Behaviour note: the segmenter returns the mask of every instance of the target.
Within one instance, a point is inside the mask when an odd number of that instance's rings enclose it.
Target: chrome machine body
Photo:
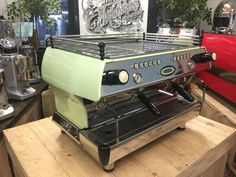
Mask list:
[[[19,52],[21,54],[26,57],[27,63],[27,67],[26,65],[27,70],[27,74],[26,79],[32,84],[37,83],[41,81],[41,78],[38,64],[37,59],[37,55],[36,51],[33,46],[28,43],[26,44],[22,43],[25,44],[21,46]]]
[[[5,80],[4,74],[4,70],[2,69],[0,69],[0,121],[11,117],[14,115],[14,110],[13,106],[8,103],[8,100],[5,92],[4,85],[4,78]]]
[[[5,88],[7,95],[9,99],[23,100],[28,98],[32,96],[37,92],[34,88],[30,87],[30,83],[27,79],[28,72],[27,74],[27,57],[22,55],[17,54],[17,43],[15,39],[13,38],[14,34],[13,33],[15,32],[11,32],[9,31],[13,31],[12,28],[11,23],[4,21],[0,21],[1,34],[0,43],[0,52],[1,50],[0,59],[0,66],[3,70],[4,68],[5,78]]]
[[[16,38],[20,41],[19,49],[18,53],[26,57],[27,61],[26,71],[27,73],[26,79],[30,81],[31,84],[36,83],[41,81],[41,78],[38,63],[37,55],[36,50],[31,41],[33,41],[33,22],[14,22],[13,25],[12,23]]]
[[[42,68],[42,73],[43,79],[51,85],[54,91],[57,111],[53,116],[53,120],[70,136],[76,141],[93,157],[98,160],[105,170],[111,170],[114,166],[114,162],[126,155],[147,144],[159,137],[179,127],[183,127],[187,116],[191,111],[191,115],[198,115],[202,103],[194,99],[187,88],[188,83],[198,69],[196,62],[201,60],[201,65],[200,70],[211,69],[210,60],[215,59],[215,54],[206,54],[205,48],[198,46],[199,40],[199,36],[195,36],[183,38],[176,36],[166,36],[154,34],[133,33],[133,34],[100,35],[96,37],[92,36],[66,36],[51,38],[51,47],[48,47],[44,56]],[[161,133],[157,130],[161,127],[179,118],[179,122],[170,126]]]

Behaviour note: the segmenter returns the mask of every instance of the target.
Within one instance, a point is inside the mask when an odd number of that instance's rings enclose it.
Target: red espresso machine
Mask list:
[[[211,64],[213,64],[213,68],[209,71],[201,71],[198,75],[200,79],[204,81],[207,86],[212,90],[229,100],[233,103],[236,104],[236,36],[213,34],[204,33],[203,38],[202,45],[205,46],[208,52],[215,52],[217,55],[217,60]]]

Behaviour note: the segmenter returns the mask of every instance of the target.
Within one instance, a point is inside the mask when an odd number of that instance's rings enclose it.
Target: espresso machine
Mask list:
[[[35,95],[36,91],[34,88],[30,87],[30,81],[29,83],[28,77],[30,74],[28,69],[28,65],[29,61],[28,61],[26,56],[21,55],[17,53],[17,42],[14,38],[14,33],[12,29],[12,23],[9,21],[3,21],[0,21],[1,38],[0,39],[0,52],[1,50],[0,58],[1,68],[4,69],[5,77],[5,88],[7,95],[9,99],[22,100],[26,99],[34,95]]]
[[[108,172],[114,169],[116,161],[171,131],[177,128],[185,129],[185,122],[193,118],[198,115],[201,108],[201,101],[195,99],[191,94],[188,86],[195,73],[201,70],[206,70],[211,68],[211,61],[216,59],[215,53],[207,53],[205,47],[198,45],[201,40],[199,36],[195,36],[184,38],[145,33],[134,33],[132,34],[122,34],[91,36],[69,36],[55,37],[51,38],[51,46],[47,47],[43,60],[42,67],[42,76],[45,81],[51,85],[55,96],[56,110],[53,116],[53,121],[67,134],[74,140],[92,157],[97,160],[104,170]]]
[[[0,69],[0,121],[3,120],[4,120],[13,116],[14,114],[14,109],[8,102],[4,87],[4,70],[2,69]]]

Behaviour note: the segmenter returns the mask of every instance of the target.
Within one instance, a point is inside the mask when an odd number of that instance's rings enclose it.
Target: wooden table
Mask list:
[[[105,173],[97,163],[89,156],[70,138],[65,134],[61,133],[60,129],[48,118],[10,129],[4,131],[5,143],[12,162],[12,166],[16,177],[178,177],[222,177],[224,173],[228,152],[232,147],[236,140],[236,130],[200,116],[188,122],[184,131],[176,130],[170,133],[122,159],[116,163],[116,169],[111,173]]]
[[[226,125],[231,127],[236,128],[236,104],[233,104],[227,100],[211,90],[206,90],[205,100],[203,103],[202,108],[200,114],[203,116],[215,121]],[[235,177],[236,177],[236,143],[235,145],[231,151],[229,156],[228,159],[228,164],[230,168],[228,168],[228,176],[233,176],[231,175],[233,172]],[[194,95],[196,95],[199,99],[202,95],[202,91],[197,85],[193,84],[192,83],[191,88],[191,89]]]
[[[28,99],[21,101],[17,101],[11,100],[10,102],[14,108],[14,116],[10,118],[3,120],[0,121],[0,177],[11,177],[11,175],[8,164],[7,155],[5,148],[3,137],[3,130],[12,127],[21,125],[32,121],[37,120],[42,117],[41,95],[41,92],[47,88],[47,84],[45,82],[42,82],[32,85],[36,90],[36,95]]]

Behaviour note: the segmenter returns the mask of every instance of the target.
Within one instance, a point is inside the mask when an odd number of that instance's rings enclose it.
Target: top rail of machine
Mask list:
[[[153,33],[127,33],[125,34],[110,34],[88,35],[65,35],[56,37],[51,37],[50,41],[51,43],[51,47],[68,51],[80,54],[91,56],[102,60],[105,59],[111,59],[123,57],[139,55],[141,54],[156,53],[166,51],[170,51],[174,50],[187,48],[201,44],[201,37],[197,35],[191,35],[186,36],[182,35],[164,35]]]

